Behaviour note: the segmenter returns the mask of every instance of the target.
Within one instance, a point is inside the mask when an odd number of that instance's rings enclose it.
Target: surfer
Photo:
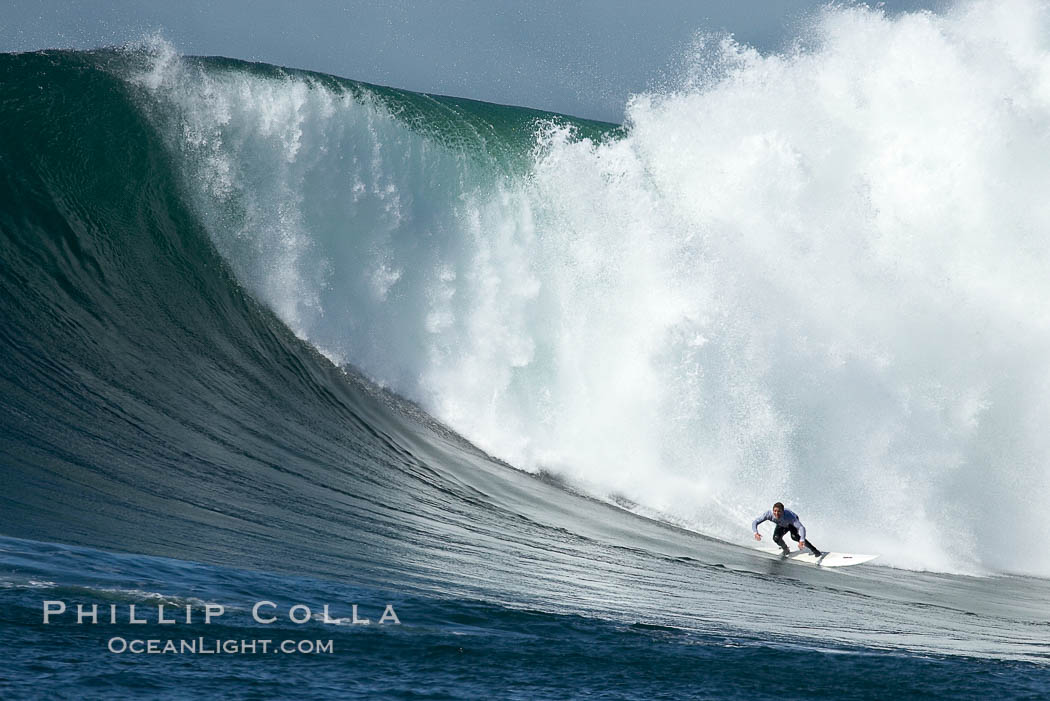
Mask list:
[[[783,540],[784,533],[790,533],[792,539],[799,543],[799,550],[808,547],[818,558],[823,554],[811,542],[806,541],[806,530],[797,515],[793,511],[787,510],[780,501],[773,505],[772,510],[766,512],[754,520],[752,524],[755,540],[761,540],[762,536],[758,531],[758,525],[766,521],[773,521],[776,525],[773,534],[773,541],[780,546],[785,555],[790,554],[790,550]]]

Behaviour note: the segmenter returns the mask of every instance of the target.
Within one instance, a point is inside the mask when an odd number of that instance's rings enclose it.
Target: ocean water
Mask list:
[[[764,57],[725,38],[699,37],[675,85],[631,99],[624,126],[388,88],[287,68],[181,55],[160,38],[118,50],[0,54],[0,630],[3,698],[257,697],[473,698],[1044,698],[1050,691],[1050,563],[1039,526],[1050,483],[1048,417],[1050,186],[1050,10],[1038,2],[981,3],[893,18],[865,8],[828,9],[789,51]],[[753,550],[749,522],[777,499],[798,511],[821,549],[880,554],[873,563],[831,571],[788,563]],[[296,648],[226,651],[224,641],[264,641]],[[77,620],[78,604],[99,617]]]

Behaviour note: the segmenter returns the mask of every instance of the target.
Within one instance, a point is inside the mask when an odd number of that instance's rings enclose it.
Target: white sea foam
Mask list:
[[[965,4],[944,13],[890,17],[866,8],[828,9],[789,53],[765,57],[725,39],[699,40],[680,86],[631,100],[628,137],[603,145],[573,139],[565,127],[541,128],[529,175],[521,178],[413,130],[381,108],[302,78],[275,79],[159,61],[144,84],[177,108],[168,135],[185,160],[203,218],[237,275],[298,334],[409,397],[493,454],[524,468],[554,470],[601,494],[615,493],[711,534],[745,542],[750,519],[779,498],[800,513],[822,548],[884,553],[883,561],[908,567],[970,572],[991,568],[1050,574],[1050,557],[1037,541],[1043,496],[1050,493],[1050,199],[1050,11],[1045,3],[1019,0]]]

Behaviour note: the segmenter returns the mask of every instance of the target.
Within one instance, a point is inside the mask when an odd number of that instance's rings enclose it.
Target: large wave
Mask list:
[[[164,43],[151,43],[149,65],[129,75],[179,161],[184,182],[216,246],[244,283],[297,333],[338,363],[350,364],[411,399],[489,452],[522,468],[555,472],[601,495],[726,539],[746,538],[749,518],[780,498],[800,513],[820,547],[880,552],[894,565],[952,571],[1013,570],[1050,574],[1050,559],[1038,545],[1039,495],[1050,493],[1050,447],[1043,424],[1050,413],[1049,211],[1043,196],[1050,184],[1050,12],[1044,3],[1020,2],[964,4],[945,13],[890,16],[868,8],[832,8],[819,17],[789,52],[764,56],[727,38],[700,38],[677,86],[631,99],[623,133],[565,118],[374,88],[302,73],[180,58]]]

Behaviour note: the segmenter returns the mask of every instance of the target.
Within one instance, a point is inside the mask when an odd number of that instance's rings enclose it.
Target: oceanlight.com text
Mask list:
[[[245,654],[334,654],[333,640],[284,640],[276,641],[269,639],[218,639],[201,637],[181,640],[167,639],[126,639],[120,636],[109,639],[107,646],[109,651],[116,654],[222,654],[230,655]]]

